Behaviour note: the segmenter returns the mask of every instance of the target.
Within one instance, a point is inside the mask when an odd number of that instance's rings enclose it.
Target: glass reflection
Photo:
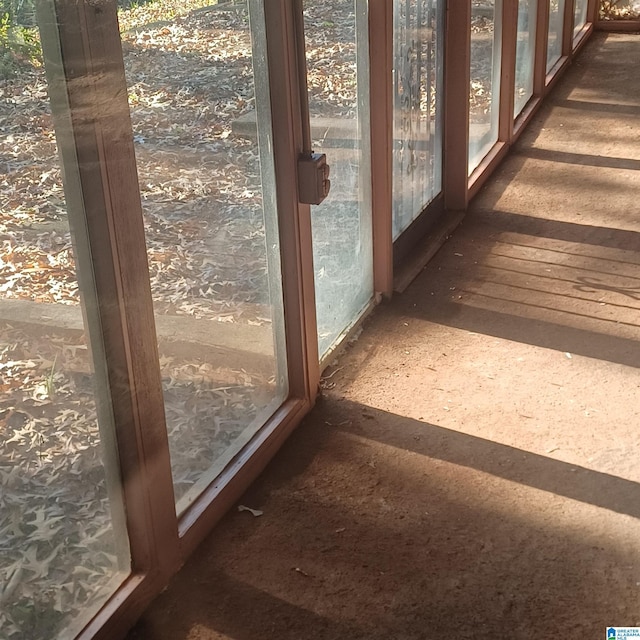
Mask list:
[[[257,0],[247,3],[183,2],[162,21],[134,6],[119,13],[142,196],[172,468],[178,513],[182,512],[241,450],[288,395],[279,251],[266,62],[263,5]]]
[[[443,39],[444,3],[431,0],[394,0],[394,70],[393,203],[393,239],[397,238],[441,190],[442,150],[442,102],[440,92],[442,83],[443,61]]]
[[[585,25],[587,22],[588,0],[575,0],[574,11],[574,25],[573,34],[575,38]]]
[[[537,8],[537,0],[519,0],[518,7],[515,83],[514,116],[518,116],[533,94],[533,82],[535,55],[535,47]]]
[[[326,153],[331,169],[331,193],[321,205],[312,208],[312,224],[319,353],[321,360],[352,326],[368,305],[373,295],[372,232],[371,222],[370,147],[368,100],[368,13],[366,0],[339,0],[329,5],[305,1],[304,17],[312,134],[314,151]]]
[[[0,233],[2,249],[0,256],[0,626],[0,637],[7,640],[50,640],[56,637],[74,637],[129,574],[130,558],[122,504],[120,480],[93,279],[75,156],[68,151],[75,144],[69,133],[69,113],[59,51],[57,19],[52,2],[42,0],[37,13],[32,3],[14,4],[5,17],[4,56],[0,62],[2,101],[0,105]],[[41,51],[41,32],[46,38],[46,72]]]
[[[502,2],[492,0],[481,5],[473,4],[471,14],[471,76],[469,110],[469,173],[473,172],[498,139],[500,86],[501,42],[501,24]]]
[[[549,0],[549,20],[548,35],[547,58],[547,73],[549,73],[554,65],[558,62],[562,54],[562,35],[564,19],[564,4],[565,0]]]

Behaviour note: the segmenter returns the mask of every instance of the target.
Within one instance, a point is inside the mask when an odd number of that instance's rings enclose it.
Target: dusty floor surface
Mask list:
[[[231,512],[130,634],[129,640],[229,640],[505,638],[603,638],[606,625],[640,625],[640,161],[640,60],[640,35],[598,35],[567,75],[451,239],[406,292],[375,312],[357,343],[340,358],[320,403],[241,502],[265,513]]]

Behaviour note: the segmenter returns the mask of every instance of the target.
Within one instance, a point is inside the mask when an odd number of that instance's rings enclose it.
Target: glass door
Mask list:
[[[327,199],[311,209],[319,354],[321,361],[356,322],[370,303],[373,296],[373,274],[369,116],[368,101],[368,8],[366,0],[340,0],[330,5],[306,0],[304,4],[304,24],[307,63],[311,133],[314,151],[326,154],[330,168],[331,190]]]
[[[3,99],[0,108],[2,179],[0,186],[0,234],[2,238],[0,268],[0,638],[43,640],[74,637],[109,599],[130,573],[131,562],[122,495],[122,486],[103,339],[79,173],[80,167],[71,126],[58,30],[63,21],[55,12],[53,1],[39,1],[37,14],[30,3],[5,17],[9,46],[1,62]]]
[[[173,479],[178,513],[183,512],[242,449],[282,403],[288,394],[277,216],[263,3],[202,2],[200,6],[185,6],[185,11],[166,22],[151,21],[136,5],[120,11],[120,25],[144,215]]]

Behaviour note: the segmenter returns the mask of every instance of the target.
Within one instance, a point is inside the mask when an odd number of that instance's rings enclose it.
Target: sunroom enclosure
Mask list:
[[[121,635],[265,464],[315,401],[322,367],[375,303],[391,295],[403,272],[451,228],[526,124],[553,83],[595,27],[595,2],[502,0],[475,3],[432,0],[335,0],[323,4],[297,0],[184,3],[159,16],[147,5],[37,0],[29,16],[12,7],[6,18],[2,124],[2,259],[0,275],[1,371],[0,636],[10,638],[115,638]],[[300,202],[297,167],[307,128],[316,153],[326,153],[332,189],[320,204]]]

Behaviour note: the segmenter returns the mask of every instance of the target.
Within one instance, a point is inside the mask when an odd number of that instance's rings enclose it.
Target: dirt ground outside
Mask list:
[[[326,372],[324,397],[240,503],[263,512],[257,517],[246,511],[231,511],[130,633],[127,640],[261,640],[493,638],[601,638],[609,625],[640,625],[640,467],[637,462],[640,449],[640,349],[640,220],[637,202],[640,161],[640,79],[630,71],[640,64],[638,35],[596,35],[564,78],[512,153],[474,203],[463,224],[406,292],[376,311],[357,342]]]

